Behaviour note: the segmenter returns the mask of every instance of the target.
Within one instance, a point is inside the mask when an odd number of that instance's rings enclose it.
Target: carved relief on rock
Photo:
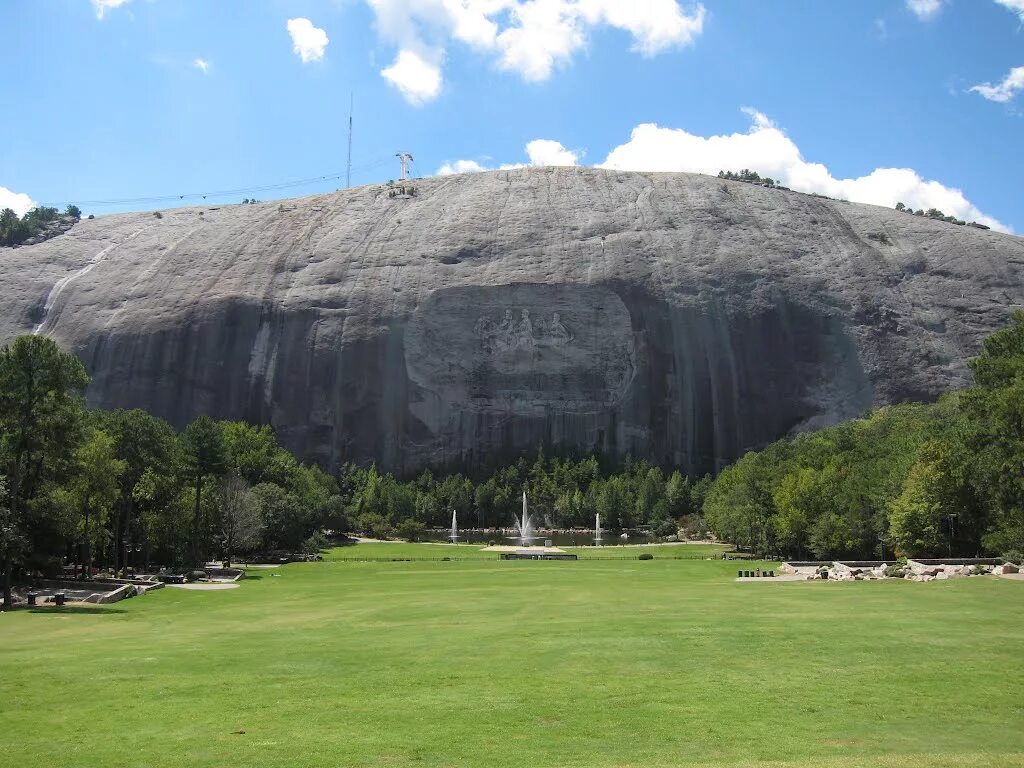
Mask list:
[[[631,384],[635,369],[633,331],[629,313],[620,298],[606,286],[516,284],[490,287],[475,286],[457,287],[437,292],[421,305],[410,319],[405,336],[405,357],[410,380],[423,389],[424,406],[413,406],[424,422],[436,429],[447,417],[441,414],[474,411],[532,415],[554,411],[582,413],[603,411],[618,402]],[[442,412],[426,413],[438,405]]]
[[[480,341],[480,348],[491,355],[522,350],[530,351],[539,348],[558,348],[566,346],[574,339],[562,321],[560,311],[553,312],[550,320],[532,319],[528,308],[519,310],[519,320],[515,319],[513,310],[507,307],[500,321],[495,322],[488,314],[478,317],[473,329]]]

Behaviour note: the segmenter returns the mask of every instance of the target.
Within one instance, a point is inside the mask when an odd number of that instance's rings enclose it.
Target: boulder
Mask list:
[[[83,221],[44,242],[0,252],[0,344],[21,333],[40,332],[79,356],[92,378],[86,396],[91,407],[143,408],[181,427],[200,414],[272,425],[285,448],[329,468],[349,460],[408,475],[430,464],[473,471],[546,443],[583,453],[638,456],[698,476],[782,436],[834,424],[886,403],[928,400],[972,381],[966,362],[1024,300],[1024,239],[890,210],[685,173],[633,173],[587,168],[525,168],[414,181],[416,195],[395,195],[382,183],[284,202],[179,208],[160,213],[123,213]]]

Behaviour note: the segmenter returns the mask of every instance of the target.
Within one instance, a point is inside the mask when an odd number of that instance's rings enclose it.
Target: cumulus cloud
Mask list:
[[[527,143],[525,147],[528,163],[511,163],[498,165],[497,170],[506,170],[534,166],[576,166],[583,152],[567,149],[557,141],[545,139],[536,139]],[[494,170],[494,168],[486,166],[477,161],[468,159],[462,159],[444,163],[438,170],[436,175],[443,176],[464,173],[471,173]]]
[[[514,72],[529,81],[543,81],[550,77],[555,68],[569,62],[575,53],[586,45],[588,31],[601,25],[627,31],[633,39],[633,49],[646,56],[652,56],[669,48],[690,45],[702,32],[706,15],[704,7],[698,3],[685,11],[677,0],[486,0],[365,0],[374,11],[379,35],[400,48],[399,58],[405,51],[414,51],[422,57],[429,51],[428,61],[437,69],[438,93],[442,77],[440,71],[446,45],[454,41],[493,55],[499,68]],[[431,100],[419,97],[414,104]]]
[[[201,58],[196,58],[193,62],[193,66],[201,71],[205,74],[207,74],[210,66],[209,62]]]
[[[629,141],[613,149],[599,167],[637,171],[685,171],[715,175],[721,170],[752,169],[797,191],[820,194],[835,198],[890,207],[900,201],[916,209],[936,208],[961,219],[979,221],[1002,231],[1010,231],[1008,227],[982,212],[968,200],[960,190],[923,178],[910,168],[878,168],[858,178],[835,178],[824,164],[805,161],[796,144],[764,114],[747,108],[752,123],[748,132],[723,135],[702,136],[653,124],[642,124],[634,127]]]
[[[934,18],[941,11],[943,4],[943,0],[905,0],[907,8],[917,16],[921,20],[928,20]]]
[[[298,55],[303,63],[320,60],[324,57],[325,49],[329,42],[329,38],[324,30],[313,25],[309,19],[301,17],[287,20],[287,30],[292,40],[294,52]]]
[[[436,175],[441,176],[445,176],[457,174],[482,172],[488,170],[490,170],[476,161],[463,159],[445,163],[438,169]]]
[[[0,186],[0,210],[8,208],[13,209],[16,214],[22,216],[29,210],[37,206],[37,203],[28,195],[24,193],[17,193],[5,187]]]
[[[581,153],[567,149],[560,142],[544,139],[539,139],[528,142],[525,149],[531,166],[576,166]]]
[[[988,100],[1002,103],[1009,102],[1019,91],[1024,90],[1024,66],[1012,68],[1000,83],[993,85],[988,82],[973,86],[969,90],[977,93]]]
[[[399,90],[408,102],[418,106],[429,102],[436,98],[441,89],[442,81],[440,66],[434,63],[412,50],[400,50],[391,66],[381,70],[381,74],[391,85]]]
[[[97,18],[101,20],[104,18],[106,12],[126,4],[131,0],[91,0],[91,3],[95,11]]]
[[[1016,13],[1023,24],[1024,22],[1024,0],[995,0],[998,4],[1003,6],[1009,10]]]

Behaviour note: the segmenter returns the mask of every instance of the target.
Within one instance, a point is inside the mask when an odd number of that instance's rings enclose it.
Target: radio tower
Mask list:
[[[350,113],[348,123],[348,150],[347,159],[346,182],[346,188],[351,187],[351,167],[352,145],[353,117],[353,96],[350,92]]]
[[[409,162],[413,161],[413,156],[407,152],[403,151],[396,154],[400,161],[401,169],[399,181],[404,181],[408,179],[408,166]]]

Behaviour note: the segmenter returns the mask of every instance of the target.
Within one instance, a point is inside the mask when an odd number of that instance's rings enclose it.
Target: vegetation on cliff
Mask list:
[[[81,210],[76,206],[69,203],[62,216],[56,208],[43,206],[32,208],[20,218],[10,207],[0,211],[0,246],[12,246],[30,242],[39,242],[69,229],[81,216]]]

